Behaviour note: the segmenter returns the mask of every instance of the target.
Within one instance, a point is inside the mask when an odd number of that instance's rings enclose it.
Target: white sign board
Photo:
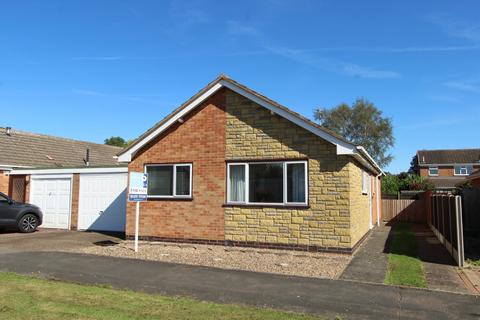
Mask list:
[[[129,193],[128,200],[132,202],[145,201],[147,200],[148,178],[147,174],[139,172],[130,172],[129,181]]]

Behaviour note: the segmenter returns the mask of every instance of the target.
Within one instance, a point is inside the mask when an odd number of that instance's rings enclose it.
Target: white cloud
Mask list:
[[[462,38],[475,43],[480,43],[480,24],[454,17],[452,15],[445,13],[436,13],[428,16],[427,19],[429,22],[440,27],[444,32],[450,36],[458,38]]]
[[[243,23],[236,20],[231,20],[227,21],[227,30],[230,34],[239,35],[243,35],[256,36],[259,34],[257,29],[249,25]]]
[[[443,84],[445,85],[445,86],[463,91],[476,93],[480,93],[480,83],[473,82],[469,81],[450,81]]]
[[[367,78],[386,79],[400,78],[402,75],[397,72],[389,70],[384,70],[367,67],[328,58],[313,55],[311,52],[303,50],[294,49],[286,47],[281,47],[265,46],[266,49],[273,53],[309,66],[319,69],[351,77]]]

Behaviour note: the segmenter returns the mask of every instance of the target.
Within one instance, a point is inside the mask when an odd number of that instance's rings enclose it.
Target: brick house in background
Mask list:
[[[129,163],[129,172],[146,172],[149,176],[148,201],[140,203],[140,234],[142,238],[169,241],[198,242],[250,246],[353,252],[372,227],[380,221],[379,205],[381,169],[362,147],[354,145],[337,135],[279,104],[225,76],[220,76],[140,137],[119,154],[119,161]],[[134,233],[135,205],[128,202],[126,234],[130,238]]]
[[[453,189],[456,185],[465,181],[469,175],[476,170],[480,169],[480,149],[453,149],[451,150],[421,150],[417,151],[418,172],[421,176],[426,177],[434,184],[437,189]]]

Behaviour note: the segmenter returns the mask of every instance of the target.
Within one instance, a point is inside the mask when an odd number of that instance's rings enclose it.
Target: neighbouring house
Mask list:
[[[15,130],[11,128],[0,128],[0,191],[11,196],[15,200],[21,202],[28,202],[39,206],[45,215],[42,227],[81,230],[125,231],[125,216],[127,176],[127,167],[118,163],[116,155],[122,149],[117,147],[50,136]]]
[[[480,169],[475,171],[472,174],[467,177],[467,181],[468,179],[471,183],[472,187],[479,188],[480,188]]]
[[[417,151],[418,170],[418,174],[429,179],[437,189],[450,190],[460,183],[465,182],[466,178],[475,170],[480,169],[480,149],[454,149],[450,150],[421,150]]]
[[[128,163],[129,172],[146,172],[148,176],[148,201],[140,203],[140,236],[145,239],[305,250],[351,252],[358,246],[373,226],[380,222],[379,202],[381,169],[363,148],[347,141],[343,138],[228,77],[221,75],[169,115],[146,132],[119,154],[119,161]],[[127,203],[126,237],[133,237],[135,226],[135,204]]]

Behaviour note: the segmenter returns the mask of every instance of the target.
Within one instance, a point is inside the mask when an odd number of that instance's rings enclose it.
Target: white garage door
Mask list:
[[[105,174],[80,174],[80,181],[79,209],[78,222],[78,228],[81,230],[91,230],[112,231],[125,232],[126,201],[127,173],[107,173]]]
[[[43,222],[42,227],[49,228],[54,228],[69,229],[70,223],[71,201],[71,177],[50,177],[46,176],[38,177],[32,176],[30,194],[30,203],[38,206],[42,209],[43,215]]]

